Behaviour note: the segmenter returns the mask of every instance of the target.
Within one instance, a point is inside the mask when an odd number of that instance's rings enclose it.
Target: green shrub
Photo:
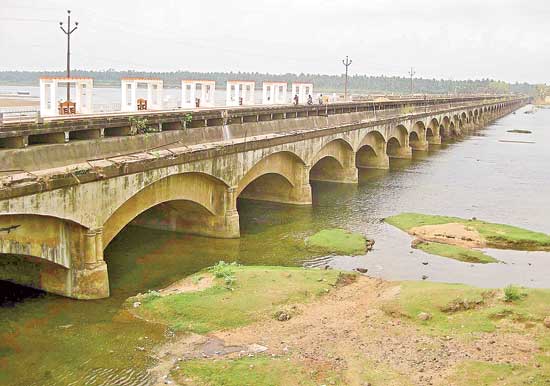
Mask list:
[[[512,285],[509,285],[504,288],[504,300],[507,302],[511,302],[521,300],[524,296],[525,298],[526,294],[521,292],[520,288],[516,287]]]
[[[223,279],[227,287],[231,288],[236,280],[235,275],[235,269],[239,264],[235,262],[231,263],[227,263],[224,261],[220,261],[215,265],[208,268],[208,271],[212,273],[217,278]]]

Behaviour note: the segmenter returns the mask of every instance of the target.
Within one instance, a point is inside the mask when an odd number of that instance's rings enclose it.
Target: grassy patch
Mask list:
[[[385,219],[386,222],[398,228],[408,232],[412,228],[427,225],[437,225],[451,223],[462,223],[478,231],[485,240],[489,246],[497,248],[509,248],[521,250],[550,250],[550,235],[504,224],[499,224],[491,223],[479,220],[470,220],[453,217],[421,214],[417,213],[403,213]]]
[[[171,372],[173,377],[180,385],[191,385],[204,386],[208,385],[241,386],[276,386],[297,385],[312,386],[321,384],[340,385],[344,384],[334,371],[297,364],[285,358],[275,358],[258,356],[251,358],[247,357],[233,360],[195,360],[182,362],[179,370]]]
[[[329,291],[339,280],[340,275],[339,271],[280,267],[230,266],[234,278],[232,287],[228,290],[224,277],[217,278],[214,286],[199,292],[190,292],[152,298],[137,308],[131,308],[132,312],[145,319],[167,325],[176,330],[201,333],[242,326],[267,317],[272,317],[276,311],[288,304],[307,302]]]
[[[306,245],[307,249],[313,252],[329,254],[334,253],[346,255],[358,255],[366,253],[366,238],[360,234],[351,232],[341,229],[327,229],[316,233],[306,240]]]
[[[460,261],[474,263],[482,263],[482,264],[499,262],[498,260],[480,251],[453,245],[434,242],[421,242],[416,245],[416,248],[423,250],[425,252],[436,255],[451,258]]]
[[[503,318],[516,323],[519,332],[524,332],[527,323],[538,326],[543,330],[542,321],[546,315],[550,315],[550,290],[536,289],[521,289],[527,294],[521,302],[506,302],[501,290],[488,290],[464,285],[454,284],[422,282],[402,282],[401,290],[398,298],[384,303],[381,308],[388,314],[405,318],[421,326],[431,333],[445,335],[454,333],[461,334],[468,334],[474,332],[493,332]],[[426,321],[419,320],[417,315],[421,312],[429,312],[433,317]]]
[[[509,364],[499,364],[475,361],[468,361],[459,365],[453,374],[446,381],[450,384],[458,386],[483,385],[500,385],[547,385],[550,374],[549,368],[543,366],[539,368],[535,368],[531,366],[525,366]]]

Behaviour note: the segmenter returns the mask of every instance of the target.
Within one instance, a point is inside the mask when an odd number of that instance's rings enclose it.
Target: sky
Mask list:
[[[353,60],[349,74],[406,76],[411,67],[415,68],[416,77],[459,80],[489,78],[512,82],[549,83],[550,61],[550,1],[546,0],[315,0],[241,0],[235,1],[192,0],[0,0],[0,70],[64,70],[66,57],[66,38],[59,28],[59,21],[66,21],[66,10],[71,8],[73,20],[79,21],[79,27],[71,37],[72,47],[71,68],[164,71],[184,70],[204,72],[212,71],[340,74],[345,70],[341,60],[347,55]]]

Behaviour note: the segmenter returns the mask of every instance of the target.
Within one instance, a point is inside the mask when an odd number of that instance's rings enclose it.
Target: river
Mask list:
[[[125,299],[139,292],[163,287],[180,278],[222,260],[236,260],[245,264],[300,265],[312,258],[301,247],[303,239],[317,230],[329,227],[340,227],[363,233],[376,241],[374,251],[359,257],[332,256],[318,263],[344,269],[367,267],[370,275],[393,280],[418,280],[425,274],[429,280],[464,283],[487,287],[500,287],[512,283],[534,287],[550,287],[550,253],[535,252],[490,251],[502,264],[473,265],[431,255],[410,248],[411,237],[381,221],[384,217],[406,211],[469,217],[510,224],[550,233],[550,110],[539,110],[534,114],[523,114],[524,108],[469,136],[441,146],[421,155],[417,153],[412,161],[392,162],[390,171],[361,172],[359,186],[313,183],[314,206],[307,208],[245,202],[239,203],[242,237],[238,240],[217,240],[133,227],[126,227],[109,246],[105,253],[108,265],[112,297],[95,301],[76,301],[0,282],[0,385],[148,385],[147,368],[153,364],[151,353],[154,346],[163,342],[170,333],[160,326],[147,324],[131,318],[120,309]],[[531,130],[532,134],[508,134],[509,129]],[[523,141],[532,143],[501,142],[501,140]]]

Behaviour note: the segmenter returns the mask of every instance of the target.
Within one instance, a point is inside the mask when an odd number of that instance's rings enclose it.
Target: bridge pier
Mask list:
[[[440,135],[436,135],[438,136],[429,136],[427,139],[428,144],[431,145],[441,145],[442,141],[442,139]]]
[[[388,151],[388,154],[389,158],[400,159],[412,159],[412,151],[413,149],[409,146],[403,146],[399,147],[395,147]]]

